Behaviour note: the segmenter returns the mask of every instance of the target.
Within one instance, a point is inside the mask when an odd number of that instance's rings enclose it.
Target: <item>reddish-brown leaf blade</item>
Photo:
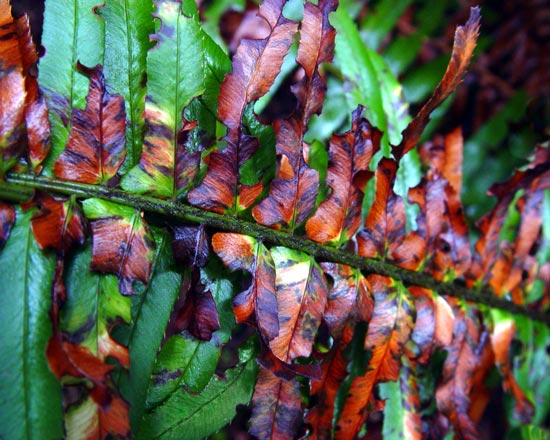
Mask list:
[[[326,182],[331,191],[326,200],[321,203],[316,212],[306,223],[306,230],[308,237],[315,241],[323,243],[328,242],[337,244],[350,240],[360,227],[362,203],[365,186],[372,174],[369,170],[369,165],[372,157],[380,148],[381,132],[371,126],[369,122],[361,116],[363,110],[360,106],[353,114],[352,127],[350,131],[340,135],[333,135],[329,148],[329,159]]]
[[[376,192],[374,201],[366,218],[364,229],[357,235],[358,251],[359,255],[369,258],[386,258],[394,261],[399,265],[408,269],[416,269],[423,260],[425,251],[425,239],[416,231],[406,233],[405,208],[403,200],[395,194],[393,187],[398,165],[393,159],[382,158],[376,171]]]
[[[201,224],[199,227],[191,226],[177,226],[172,228],[173,233],[172,248],[175,259],[187,267],[204,267],[209,260],[210,252],[208,240],[208,236],[205,231],[205,226]]]
[[[78,62],[77,69],[90,78],[89,90],[85,109],[74,109],[71,121],[71,129],[66,148],[54,163],[53,170],[56,176],[63,179],[93,184],[105,184],[114,177],[124,160],[126,154],[125,145],[126,112],[123,97],[119,95],[112,95],[107,92],[105,87],[102,67],[98,65],[89,69]]]
[[[287,380],[277,377],[270,371],[260,366],[257,381],[252,400],[252,415],[250,421],[250,433],[260,439],[289,440],[294,438],[298,430],[301,420],[301,400],[300,385],[295,379]]]
[[[46,193],[39,192],[34,198],[34,202],[39,206],[40,211],[34,215],[31,221],[31,227],[36,240],[41,249],[51,249],[55,251],[58,256],[64,256],[71,249],[75,246],[83,244],[86,238],[87,230],[86,222],[83,214],[76,202],[75,198],[67,199],[55,198]]]
[[[275,281],[278,311],[279,335],[268,343],[271,350],[281,361],[289,363],[299,356],[308,357],[312,351],[312,346],[326,306],[328,293],[328,286],[320,268],[312,257],[301,252],[279,247],[271,249],[271,254],[274,260],[276,277]]]
[[[414,305],[407,290],[387,277],[373,275],[369,277],[375,296],[375,305],[372,318],[369,323],[365,343],[365,349],[369,350],[372,354],[369,360],[366,373],[353,379],[345,404],[337,424],[336,439],[353,439],[358,433],[365,421],[368,414],[368,406],[375,384],[379,382],[394,381],[398,380],[401,366],[401,359],[403,350],[411,335],[415,318],[415,312]]]
[[[464,26],[457,27],[451,57],[446,72],[430,98],[424,105],[416,116],[409,124],[403,132],[403,138],[401,142],[398,146],[394,146],[392,150],[394,157],[399,161],[401,157],[417,145],[421,135],[429,121],[431,112],[436,108],[458,87],[464,76],[471,59],[476,43],[479,31],[480,21],[480,12],[479,7],[473,7],[470,11],[470,17]]]
[[[130,295],[134,294],[133,281],[140,281],[147,285],[150,274],[155,250],[155,242],[147,224],[140,213],[130,208],[120,206],[97,199],[89,199],[83,202],[86,215],[91,221],[92,235],[92,252],[91,269],[106,273],[112,273],[118,276],[120,292],[124,295]]]
[[[481,360],[481,355],[489,339],[485,335],[475,311],[472,307],[459,312],[456,318],[451,345],[447,347],[448,356],[444,362],[442,383],[437,387],[436,396],[438,409],[449,419],[457,435],[461,438],[474,440],[479,438],[478,430],[469,415],[474,382],[474,376]]]
[[[230,270],[246,270],[251,274],[252,278],[249,288],[235,296],[233,303],[234,314],[237,322],[248,322],[254,314],[255,323],[267,344],[279,334],[279,326],[276,294],[275,293],[275,268],[273,260],[268,250],[262,242],[244,235],[228,233],[216,233],[212,239],[212,245],[214,250]]]
[[[24,15],[16,20],[16,25],[18,34],[25,78],[25,85],[27,92],[25,114],[25,118],[27,137],[29,163],[32,169],[36,171],[40,170],[40,165],[47,155],[50,149],[51,144],[50,133],[50,123],[48,117],[48,109],[42,93],[39,88],[35,72],[33,69],[38,61],[38,55],[32,39],[28,16]]]
[[[14,206],[10,204],[0,201],[0,251],[2,250],[10,235],[11,229],[14,225],[16,216]]]
[[[307,152],[303,140],[310,117],[321,110],[326,90],[326,82],[319,70],[320,63],[331,61],[333,56],[335,32],[329,22],[329,14],[336,9],[337,3],[331,0],[321,0],[317,6],[307,1],[304,10],[304,17],[300,34],[300,42],[297,59],[304,71],[304,77],[291,88],[298,101],[298,107],[288,119],[275,122],[274,127],[276,138],[276,152],[279,158],[277,177],[271,184],[269,196],[253,209],[253,216],[257,222],[278,229],[283,228],[293,230],[307,219],[314,210],[319,182],[318,173],[307,165]]]
[[[13,166],[24,149],[25,144],[22,140],[25,126],[25,107],[26,93],[23,66],[16,26],[11,15],[11,7],[8,0],[1,0],[0,5],[0,105],[1,112],[0,117],[0,176]]]
[[[333,430],[333,421],[336,397],[338,393],[340,386],[348,374],[347,369],[348,360],[344,356],[343,352],[347,344],[353,335],[352,330],[348,328],[342,338],[337,340],[330,352],[324,358],[321,365],[322,371],[321,378],[310,381],[310,393],[315,403],[312,408],[308,410],[305,421],[309,428],[310,432],[309,438],[321,440],[331,438]]]
[[[332,337],[336,338],[340,338],[347,325],[360,321],[364,322],[368,322],[372,314],[374,303],[370,284],[366,278],[359,271],[348,266],[334,263],[321,263],[321,267],[326,275],[332,278],[333,283],[329,291],[327,306],[323,318],[327,325]]]
[[[525,424],[529,424],[534,413],[534,407],[516,381],[513,374],[510,359],[510,350],[515,330],[515,322],[510,319],[497,323],[491,334],[491,343],[495,358],[495,363],[503,379],[503,385],[504,391],[509,393],[515,398],[514,417]]]
[[[190,203],[215,212],[235,214],[251,206],[259,196],[262,190],[261,181],[252,186],[241,185],[239,176],[240,168],[254,153],[258,147],[258,139],[243,133],[241,121],[246,105],[268,92],[280,70],[284,57],[287,53],[297,29],[298,24],[285,18],[282,14],[284,0],[267,0],[261,4],[258,14],[268,23],[270,29],[269,34],[263,39],[243,39],[233,59],[233,72],[225,77],[220,89],[218,113],[219,118],[227,126],[226,147],[222,150],[211,153],[208,159],[208,168],[206,176],[200,185],[189,193],[188,199]]]

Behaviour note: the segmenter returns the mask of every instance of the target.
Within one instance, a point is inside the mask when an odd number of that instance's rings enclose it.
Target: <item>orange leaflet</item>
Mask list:
[[[321,203],[315,213],[306,223],[306,230],[308,237],[315,241],[323,243],[328,242],[339,244],[350,240],[360,227],[362,203],[366,184],[372,176],[369,166],[372,157],[380,148],[381,132],[371,126],[369,122],[362,117],[363,107],[358,107],[353,113],[351,130],[343,134],[332,136],[329,149],[329,163],[326,181],[331,190],[326,200]]]
[[[250,434],[260,439],[281,439],[291,439],[295,437],[301,421],[301,401],[300,384],[294,379],[287,380],[277,377],[270,371],[260,366],[257,381],[252,399],[252,415],[250,421]]]
[[[249,322],[254,314],[256,325],[260,331],[261,335],[266,343],[278,336],[279,332],[277,301],[275,290],[275,269],[273,260],[268,250],[262,242],[250,237],[238,234],[226,233],[216,233],[212,239],[212,245],[214,250],[230,270],[246,270],[251,274],[252,278],[249,288],[235,296],[233,303],[234,314],[237,322]]]
[[[373,204],[366,218],[364,229],[357,235],[358,251],[359,255],[369,258],[385,258],[395,261],[398,265],[408,269],[416,269],[421,263],[424,257],[425,249],[425,239],[421,234],[421,229],[407,233],[405,219],[405,209],[403,200],[395,194],[393,187],[398,165],[393,159],[382,158],[376,171],[376,192]]]
[[[234,214],[251,206],[262,192],[262,182],[249,186],[240,184],[240,167],[253,156],[258,147],[258,139],[243,133],[241,121],[245,106],[268,92],[280,70],[284,57],[287,53],[299,24],[287,19],[282,14],[284,0],[267,0],[262,3],[258,14],[266,21],[270,28],[269,34],[264,39],[243,39],[233,59],[233,72],[225,77],[220,89],[218,115],[227,128],[227,133],[224,140],[228,143],[223,150],[211,153],[208,157],[208,170],[202,183],[187,195],[190,203],[215,212]]]
[[[336,9],[337,3],[331,0],[321,0],[317,6],[307,1],[305,7],[297,58],[304,71],[304,75],[300,81],[293,85],[292,89],[298,101],[297,109],[288,119],[275,121],[274,128],[276,139],[276,153],[280,159],[276,178],[271,184],[269,196],[253,209],[252,214],[257,222],[278,229],[282,228],[293,230],[307,219],[313,211],[319,182],[318,173],[307,165],[307,150],[303,141],[309,120],[312,115],[320,112],[326,91],[325,79],[319,70],[320,63],[331,61],[333,56],[335,32],[329,22],[329,14]]]
[[[399,162],[400,158],[417,145],[421,135],[430,120],[430,114],[436,108],[458,87],[464,76],[473,54],[479,32],[480,20],[480,12],[479,7],[473,7],[470,11],[470,17],[464,26],[457,27],[451,56],[446,72],[430,98],[424,105],[416,116],[409,124],[403,132],[403,139],[399,145],[392,147],[392,153]]]
[[[389,278],[377,275],[372,275],[368,277],[373,289],[375,298],[375,305],[372,318],[369,323],[367,334],[365,340],[365,349],[372,353],[365,374],[354,378],[337,425],[336,439],[354,439],[365,422],[369,411],[369,403],[373,398],[373,387],[380,382],[395,381],[399,378],[402,354],[405,344],[409,341],[415,320],[415,308],[409,292],[401,285]]]
[[[104,84],[103,69],[99,64],[91,69],[78,63],[76,68],[90,78],[90,83],[85,110],[74,108],[71,122],[71,129],[66,148],[54,163],[53,170],[56,176],[63,179],[93,184],[107,184],[115,175],[122,164],[126,155],[125,143],[126,115],[124,101],[122,95],[111,95],[107,92]]]

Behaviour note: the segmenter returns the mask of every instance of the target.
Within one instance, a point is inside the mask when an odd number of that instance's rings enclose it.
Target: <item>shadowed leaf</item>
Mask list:
[[[247,290],[239,293],[233,300],[233,305],[236,321],[240,323],[250,321],[253,314],[256,324],[264,340],[268,342],[275,338],[279,333],[279,324],[277,310],[277,302],[275,290],[275,269],[273,260],[268,250],[262,242],[243,235],[227,233],[216,233],[212,239],[212,245],[214,250],[230,270],[246,270],[251,274],[252,278],[250,286]]]
[[[395,194],[393,187],[397,170],[397,163],[391,159],[384,158],[379,163],[376,173],[376,195],[372,206],[366,218],[364,229],[357,235],[358,249],[359,255],[369,258],[377,257],[393,260],[399,265],[408,269],[415,269],[420,265],[424,257],[425,247],[425,240],[416,230],[407,234],[405,220],[405,209],[403,200]]]
[[[215,212],[234,214],[251,206],[263,190],[261,182],[251,186],[241,184],[240,169],[253,155],[258,148],[258,139],[243,132],[241,121],[246,104],[256,100],[268,92],[280,70],[283,59],[292,43],[298,24],[282,16],[282,9],[285,2],[281,0],[266,0],[261,4],[258,14],[270,26],[269,34],[263,39],[243,39],[233,59],[232,73],[226,76],[220,89],[218,116],[227,128],[227,133],[224,139],[228,144],[220,151],[215,151],[208,156],[208,171],[202,183],[189,194],[188,199],[190,203]]]
[[[5,244],[9,238],[11,230],[15,222],[15,209],[13,205],[0,201],[0,251],[2,250]]]
[[[124,295],[130,295],[134,294],[133,283],[136,279],[147,285],[150,274],[155,247],[155,243],[148,226],[141,214],[133,209],[97,199],[87,199],[83,203],[85,215],[91,220],[93,250],[92,254],[91,269],[106,273],[114,273],[119,279],[120,292]]]
[[[301,421],[301,396],[299,383],[294,379],[289,380],[281,379],[265,368],[260,368],[252,400],[252,415],[250,421],[250,434],[262,439],[291,439],[295,437]]]
[[[289,363],[297,357],[301,356],[306,357],[311,354],[313,343],[327,304],[328,286],[320,268],[313,258],[301,252],[281,247],[274,247],[271,252],[275,265],[275,283],[277,299],[279,327],[279,335],[268,343],[270,348],[275,355],[284,362]]]
[[[338,244],[350,240],[360,227],[362,203],[365,187],[372,174],[369,170],[371,158],[380,148],[381,132],[371,126],[369,122],[362,117],[363,108],[359,107],[353,114],[352,129],[342,135],[333,135],[329,149],[329,162],[327,174],[327,184],[331,191],[326,200],[322,202],[316,212],[306,223],[306,230],[308,237],[315,241],[323,243],[328,242]]]
[[[416,315],[413,303],[409,293],[404,286],[388,278],[377,275],[370,275],[369,280],[374,291],[375,303],[373,315],[370,321],[365,339],[365,349],[372,352],[364,375],[355,377],[352,381],[346,401],[337,423],[336,439],[354,439],[367,419],[369,402],[372,398],[373,389],[376,383],[398,380],[401,366],[401,359],[403,350],[411,335]]]
[[[425,104],[403,132],[403,138],[400,144],[392,148],[392,152],[396,160],[400,160],[405,154],[416,146],[422,133],[429,122],[432,111],[436,108],[458,87],[464,76],[471,59],[476,43],[479,31],[480,21],[480,11],[478,6],[470,9],[470,17],[464,26],[457,27],[455,34],[455,38],[451,57],[446,72],[430,98]]]
[[[172,248],[175,259],[187,267],[204,267],[208,262],[210,254],[208,239],[208,235],[206,234],[204,224],[197,227],[191,226],[176,226],[172,228],[173,233]]]
[[[119,95],[110,95],[105,88],[103,70],[100,64],[91,69],[78,63],[77,69],[91,79],[85,109],[74,109],[71,122],[71,129],[66,148],[54,163],[53,170],[56,176],[63,179],[93,184],[107,184],[115,175],[122,164],[126,155],[125,146],[125,134],[126,116],[123,97]]]

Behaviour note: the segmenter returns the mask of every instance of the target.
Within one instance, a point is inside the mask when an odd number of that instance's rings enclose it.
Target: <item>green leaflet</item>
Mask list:
[[[45,6],[42,43],[46,49],[45,55],[39,62],[39,83],[43,91],[48,105],[52,139],[51,150],[44,163],[44,174],[52,177],[52,164],[64,148],[69,135],[72,107],[85,108],[85,100],[88,90],[88,79],[76,71],[77,60],[89,67],[103,63],[103,56],[104,26],[103,21],[94,12],[94,8],[102,3],[101,0],[78,0],[56,1],[49,0]]]
[[[88,347],[93,354],[103,359],[108,355],[113,355],[121,350],[126,351],[123,347],[112,340],[110,335],[111,329],[118,322],[130,323],[130,299],[121,295],[117,286],[118,281],[115,275],[103,275],[90,271],[91,248],[89,244],[77,252],[75,256],[66,267],[66,278],[67,300],[61,310],[60,327],[63,331],[74,335],[73,341]],[[105,349],[114,351],[100,352]]]
[[[402,96],[402,88],[390,71],[382,57],[373,50],[365,46],[361,40],[358,30],[345,9],[340,5],[336,12],[331,15],[331,23],[337,31],[336,42],[336,52],[337,62],[346,78],[351,83],[350,97],[347,101],[349,110],[353,111],[359,103],[366,106],[366,115],[373,125],[385,133],[382,142],[382,150],[385,156],[389,156],[389,147],[388,142],[395,145],[401,141],[401,133],[410,120],[408,113],[408,107]]]
[[[366,46],[374,50],[378,49],[383,39],[395,25],[398,20],[403,14],[405,10],[412,0],[381,0],[376,6],[373,11],[366,15],[365,19],[361,26],[361,37]]]
[[[130,354],[130,367],[128,375],[124,374],[120,375],[118,382],[122,394],[130,404],[130,419],[133,432],[136,432],[143,414],[148,385],[153,366],[174,302],[178,295],[181,282],[181,275],[175,270],[171,247],[169,234],[165,231],[153,229],[157,246],[157,250],[154,258],[152,276],[148,286],[132,298],[132,323],[128,333],[122,339],[129,346]]]
[[[246,404],[251,400],[253,385],[256,379],[257,367],[254,359],[250,359],[243,365],[227,371],[225,379],[214,377],[202,393],[197,395],[189,393],[182,388],[178,389],[164,404],[145,416],[137,439],[174,439],[199,440],[215,432],[229,422],[235,416],[235,409],[238,404]]]
[[[206,55],[207,50],[212,52],[213,41],[201,30],[196,11],[192,18],[182,14],[180,9],[182,6],[179,2],[163,0],[157,2],[157,10],[155,15],[160,21],[160,29],[152,37],[156,42],[147,55],[147,94],[145,106],[145,117],[147,129],[144,142],[144,148],[139,164],[132,169],[121,182],[123,189],[138,193],[149,193],[163,197],[174,197],[188,188],[190,182],[180,183],[180,179],[186,180],[179,168],[180,164],[190,160],[179,157],[180,141],[178,134],[183,127],[182,112],[195,97],[207,92],[204,99],[209,109],[217,87],[212,87],[212,81],[220,82],[223,77],[217,78],[219,61],[214,61],[219,56],[215,53],[211,56]],[[198,163],[196,156],[193,161]],[[185,9],[191,8],[186,4]],[[192,166],[191,173],[195,171]]]
[[[62,437],[62,410],[60,385],[48,368],[45,354],[46,344],[52,333],[49,311],[51,302],[51,285],[55,262],[52,254],[44,255],[37,246],[30,228],[30,219],[34,210],[24,212],[17,207],[16,221],[5,247],[0,254],[0,285],[4,286],[0,298],[0,327],[2,335],[0,354],[2,361],[0,368],[0,437],[5,440],[26,438],[55,439]]]
[[[146,58],[147,51],[150,45],[149,36],[154,30],[152,14],[152,2],[139,0],[107,0],[100,13],[105,21],[105,56],[104,71],[106,80],[113,93],[121,94],[124,98],[128,117],[128,124],[126,134],[127,157],[119,173],[123,175],[138,162],[142,148],[143,136],[143,113],[145,101],[145,80]]]

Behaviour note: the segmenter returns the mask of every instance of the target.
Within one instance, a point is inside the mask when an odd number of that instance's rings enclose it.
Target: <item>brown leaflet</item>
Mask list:
[[[421,414],[421,407],[418,389],[417,374],[417,360],[411,360],[406,356],[402,356],[402,365],[399,378],[399,385],[401,390],[403,411],[404,411],[402,423],[403,427],[404,438],[414,440],[420,440],[423,438]]]
[[[0,251],[2,250],[5,244],[9,238],[11,230],[15,222],[15,210],[13,205],[0,201]]]
[[[50,133],[50,123],[48,117],[48,109],[44,98],[37,81],[36,74],[33,70],[38,61],[38,55],[32,39],[28,16],[24,15],[16,20],[16,27],[20,42],[20,47],[25,77],[25,86],[27,91],[25,113],[28,149],[29,164],[33,170],[39,172],[41,168],[40,165],[47,155],[50,149],[51,144]]]
[[[90,78],[90,82],[85,109],[74,109],[71,122],[71,129],[66,148],[56,160],[52,169],[56,176],[63,179],[92,184],[107,184],[116,174],[123,162],[126,155],[125,143],[126,115],[124,101],[122,95],[110,95],[106,90],[104,82],[103,69],[101,65],[89,68],[77,62],[77,69]]]
[[[314,209],[319,181],[318,173],[307,165],[307,148],[304,144],[303,140],[310,117],[320,112],[326,91],[326,82],[318,67],[323,63],[331,61],[333,56],[335,31],[329,22],[329,14],[336,9],[337,2],[330,0],[321,0],[317,6],[309,2],[305,4],[297,60],[304,70],[304,77],[291,88],[298,101],[298,107],[288,119],[275,122],[274,127],[276,138],[276,152],[280,160],[277,173],[277,178],[272,181],[269,196],[253,209],[252,214],[257,222],[278,229],[283,228],[293,230],[307,219]]]
[[[250,434],[260,439],[287,440],[295,438],[301,422],[301,400],[300,385],[295,379],[287,380],[277,377],[270,371],[260,366],[257,381],[252,399],[252,415],[250,421]]]
[[[63,257],[73,247],[83,244],[86,238],[87,228],[86,222],[83,214],[74,199],[69,199],[55,198],[46,193],[38,192],[33,200],[40,209],[38,213],[34,215],[31,221],[31,227],[35,238],[39,246],[42,250],[49,249],[53,249],[58,256]]]
[[[491,334],[491,343],[495,359],[495,363],[503,379],[503,390],[515,397],[514,417],[525,424],[529,424],[534,413],[534,409],[532,404],[527,397],[516,381],[513,375],[510,359],[510,350],[515,331],[515,323],[512,319],[497,323]]]
[[[249,288],[235,296],[233,300],[233,308],[236,320],[240,323],[250,321],[252,316],[255,315],[255,323],[266,343],[278,336],[279,332],[279,326],[276,295],[275,290],[275,269],[273,260],[268,250],[261,241],[257,241],[250,237],[238,234],[226,233],[216,233],[212,239],[212,245],[214,250],[230,270],[246,270],[251,274],[252,278]]]
[[[91,269],[106,273],[114,273],[119,279],[119,290],[124,295],[134,295],[133,282],[138,280],[147,285],[150,274],[155,246],[154,240],[147,224],[140,214],[136,213],[131,217],[115,216],[91,220],[92,236],[92,252]]]
[[[458,436],[466,440],[479,439],[479,434],[475,425],[470,416],[472,394],[475,390],[474,385],[474,377],[481,361],[483,353],[489,341],[488,336],[482,326],[478,313],[475,309],[469,307],[460,310],[456,317],[452,342],[447,348],[448,355],[444,363],[442,381],[436,391],[436,400],[439,411],[448,418]]]
[[[322,374],[320,378],[310,382],[310,394],[313,405],[308,411],[305,420],[310,432],[308,438],[323,440],[331,437],[333,430],[333,423],[335,404],[337,394],[342,383],[348,374],[347,367],[348,361],[344,356],[343,351],[353,336],[353,330],[348,327],[340,340],[336,341],[331,350],[323,359],[321,366],[322,370]]]
[[[328,286],[320,268],[312,257],[301,252],[281,247],[277,247],[270,250],[274,261],[276,277],[275,281],[278,311],[279,331],[278,336],[269,342],[269,346],[275,356],[284,362],[289,363],[298,357],[309,357],[312,351],[312,346],[326,306],[328,293]]]
[[[180,291],[180,295],[176,304],[166,334],[178,333],[184,330],[188,331],[196,338],[202,340],[210,340],[213,332],[220,328],[217,306],[210,291],[205,289],[205,286],[200,283],[200,268],[206,265],[210,257],[209,238],[206,233],[204,225],[197,226],[180,226],[172,228],[173,232],[172,248],[176,261],[182,264],[187,268]]]
[[[430,114],[436,108],[456,89],[461,82],[466,72],[466,70],[471,60],[479,32],[480,20],[480,12],[479,7],[474,7],[470,9],[470,17],[464,26],[458,26],[455,33],[454,42],[450,61],[449,61],[446,72],[430,98],[424,105],[413,120],[409,124],[403,132],[403,138],[400,144],[392,148],[392,153],[398,162],[405,154],[416,146],[422,133],[430,120]]]
[[[251,186],[241,185],[239,176],[241,166],[252,157],[258,147],[258,140],[242,132],[241,120],[246,105],[262,96],[269,91],[281,67],[284,58],[287,53],[299,24],[287,19],[282,14],[285,0],[267,0],[261,4],[258,14],[266,21],[270,28],[269,35],[261,40],[243,39],[233,59],[233,72],[225,77],[220,89],[218,115],[227,128],[227,133],[224,140],[228,143],[223,150],[211,153],[208,158],[208,169],[205,177],[201,184],[189,193],[188,199],[190,203],[215,212],[234,214],[251,206],[263,190],[261,182]]]
[[[374,201],[366,218],[364,228],[357,236],[358,250],[359,255],[368,258],[385,258],[395,261],[397,265],[412,270],[417,268],[423,260],[425,251],[425,240],[416,230],[407,234],[406,229],[404,201],[392,191],[398,165],[393,159],[383,158],[379,163],[376,173],[376,192]]]
[[[26,95],[23,62],[21,55],[16,26],[11,15],[11,7],[8,0],[0,0],[0,107],[1,111],[0,116],[0,176],[13,166],[26,145],[21,140],[24,134],[25,122],[25,105]]]
[[[326,275],[332,278],[333,283],[329,291],[327,306],[322,318],[326,323],[333,338],[340,338],[345,328],[350,324],[353,326],[355,322],[368,322],[372,314],[374,304],[372,294],[372,289],[368,280],[358,271],[348,266],[334,263],[321,263],[321,267]]]
[[[381,132],[371,126],[369,122],[362,117],[363,107],[358,107],[353,113],[351,130],[343,134],[336,134],[332,136],[329,149],[329,160],[326,181],[331,190],[326,200],[321,203],[315,213],[306,223],[306,230],[308,237],[317,242],[333,242],[337,244],[350,240],[360,227],[363,196],[365,187],[372,174],[369,170],[369,165],[372,157],[380,148]]]
[[[337,424],[336,439],[353,439],[358,433],[367,418],[369,401],[373,398],[373,388],[377,383],[398,380],[400,373],[403,350],[411,335],[414,324],[416,312],[410,295],[406,289],[389,278],[378,275],[370,275],[369,279],[375,295],[375,305],[372,318],[369,323],[364,347],[372,353],[368,363],[366,373],[353,379],[345,404]]]

